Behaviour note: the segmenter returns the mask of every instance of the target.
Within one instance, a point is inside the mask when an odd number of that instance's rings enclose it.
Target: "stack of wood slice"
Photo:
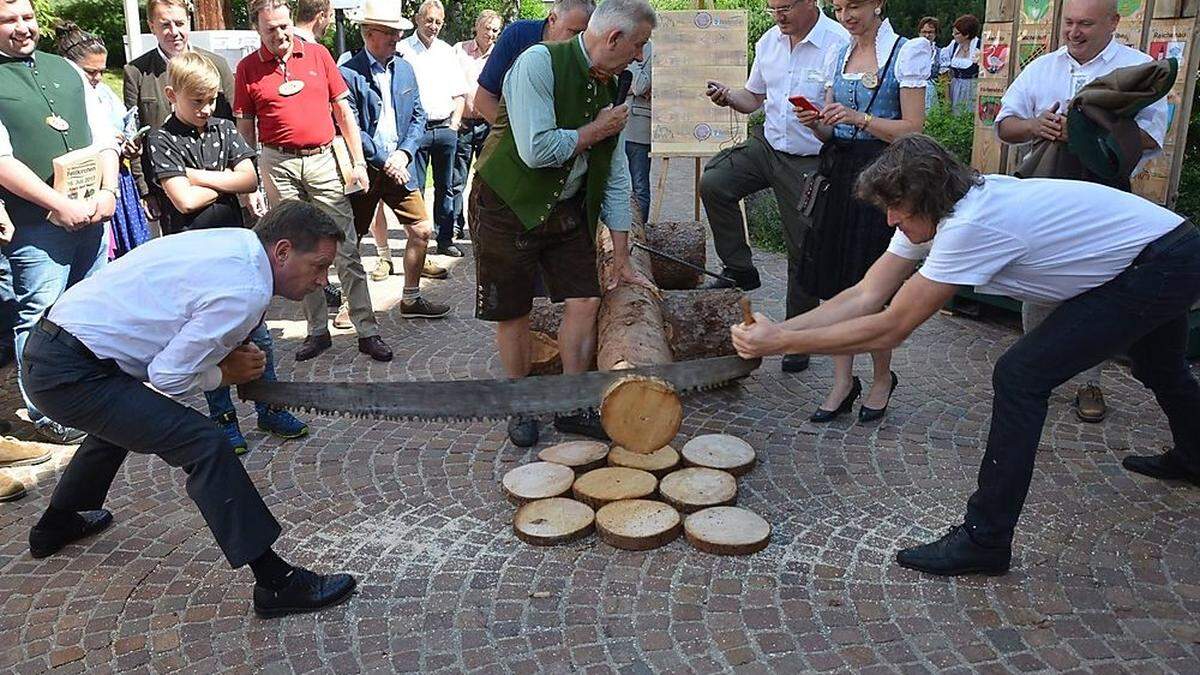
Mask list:
[[[737,506],[737,479],[755,464],[754,450],[748,443],[731,436],[709,434],[690,439],[679,453],[668,446],[646,455],[592,441],[572,441],[545,448],[538,455],[540,460],[506,472],[502,482],[506,497],[520,505],[512,524],[517,537],[531,545],[557,545],[577,541],[595,532],[602,541],[622,550],[647,550],[665,545],[682,535],[698,550],[721,555],[747,555],[763,549],[769,542],[771,527],[762,517]],[[681,460],[689,466],[680,469]],[[608,467],[594,468],[607,462]]]

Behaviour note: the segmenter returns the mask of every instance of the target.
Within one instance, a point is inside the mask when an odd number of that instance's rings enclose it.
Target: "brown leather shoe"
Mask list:
[[[8,502],[18,500],[26,496],[27,491],[24,485],[19,481],[10,477],[5,474],[0,474],[0,502]]]
[[[386,280],[390,275],[394,274],[394,266],[391,260],[380,258],[377,263],[376,266],[369,276],[372,281],[380,282]]]
[[[375,360],[384,362],[392,360],[393,356],[393,352],[378,335],[358,339],[358,350],[362,353],[366,354]]]
[[[350,317],[350,309],[348,305],[344,303],[340,307],[338,312],[333,321],[333,326],[338,329],[350,329],[354,327]]]
[[[10,437],[2,437],[0,441],[0,467],[12,467],[34,465],[48,461],[52,456],[50,448],[42,444],[23,441]]]
[[[423,277],[435,279],[444,279],[448,277],[448,270],[428,260],[426,260],[423,267],[421,275]]]
[[[1096,423],[1103,421],[1107,415],[1107,410],[1102,391],[1099,386],[1090,383],[1078,390],[1075,401],[1077,417],[1082,421]]]
[[[298,350],[295,355],[296,361],[303,361],[311,359],[321,354],[332,346],[331,335],[327,334],[313,335],[307,336]]]

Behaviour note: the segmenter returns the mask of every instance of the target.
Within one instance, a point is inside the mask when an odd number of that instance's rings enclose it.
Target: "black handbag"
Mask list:
[[[836,142],[832,139],[823,144],[819,156],[818,169],[802,178],[801,197],[798,207],[801,214],[814,222],[819,223],[824,214],[830,182],[829,177],[831,176],[836,154]],[[900,43],[899,37],[894,43],[882,70],[883,76],[879,78],[879,85],[874,89],[864,112],[869,113],[883,84],[884,79]],[[856,139],[861,128],[856,128],[851,140]]]

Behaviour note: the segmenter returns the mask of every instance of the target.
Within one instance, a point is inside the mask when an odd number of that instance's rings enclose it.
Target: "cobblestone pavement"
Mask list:
[[[712,431],[737,434],[755,445],[761,463],[740,481],[739,502],[763,515],[775,528],[769,548],[751,557],[727,558],[700,553],[681,540],[650,552],[622,552],[592,539],[562,547],[536,548],[520,543],[509,531],[513,509],[500,494],[499,477],[537,454],[508,444],[502,422],[406,423],[310,416],[311,437],[283,443],[252,430],[245,465],[286,530],[277,547],[287,559],[322,570],[344,569],[359,575],[360,591],[349,603],[323,613],[263,622],[250,613],[251,574],[229,570],[183,488],[183,476],[155,458],[130,457],[118,477],[107,505],[117,516],[111,531],[44,561],[30,559],[25,541],[71,451],[58,451],[52,464],[15,472],[33,486],[29,498],[0,507],[0,672],[350,672],[361,671],[496,672],[1014,672],[1063,671],[1196,673],[1200,665],[1200,490],[1131,476],[1119,466],[1123,455],[1169,443],[1165,421],[1149,395],[1117,364],[1107,366],[1103,384],[1114,411],[1103,425],[1077,423],[1064,390],[1055,395],[1009,576],[942,580],[901,569],[892,562],[895,548],[934,537],[960,517],[980,459],[989,417],[991,366],[1016,334],[1008,325],[938,315],[896,353],[900,384],[886,421],[872,426],[846,420],[819,427],[805,421],[832,378],[826,359],[799,375],[783,375],[772,358],[743,385],[687,399],[681,439]],[[499,370],[489,326],[471,319],[473,270],[468,260],[454,262],[450,281],[426,283],[426,295],[455,305],[443,321],[404,321],[383,310],[380,326],[398,354],[391,364],[374,363],[355,351],[353,336],[341,333],[329,355],[300,365],[291,358],[304,329],[296,306],[277,302],[270,315],[284,379],[421,380],[494,376]],[[785,266],[779,256],[759,255],[768,283],[753,298],[778,317]],[[672,176],[668,214],[690,214],[690,176]],[[381,311],[395,300],[399,280],[372,286]],[[254,429],[250,407],[241,405],[243,427]],[[541,446],[562,438],[547,428]]]

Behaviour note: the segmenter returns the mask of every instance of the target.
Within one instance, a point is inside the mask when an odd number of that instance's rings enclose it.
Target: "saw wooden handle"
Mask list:
[[[747,326],[755,324],[755,320],[753,314],[751,302],[749,298],[743,295],[739,300],[743,318],[743,324]]]

